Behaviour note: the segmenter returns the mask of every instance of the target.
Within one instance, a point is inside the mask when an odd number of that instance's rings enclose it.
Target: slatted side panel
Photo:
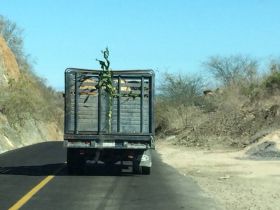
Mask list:
[[[79,108],[78,113],[78,123],[77,127],[78,131],[97,131],[98,129],[98,95],[94,96],[93,95],[89,96],[85,95],[81,95],[79,96],[78,105]],[[74,100],[72,100],[71,103],[71,116],[74,120]]]
[[[141,108],[141,104],[140,97],[133,98],[129,97],[122,97],[120,101],[120,132],[129,133],[140,133],[140,125],[141,121],[140,119],[141,111],[140,113]],[[143,105],[143,121],[144,125],[143,126],[143,132],[148,134],[149,130],[149,102],[148,98],[144,98]],[[112,130],[113,132],[117,132],[117,114],[118,100],[114,99],[113,107],[112,126]]]
[[[121,133],[149,133],[149,105],[150,107],[149,98],[149,80],[141,78],[127,79],[122,79],[114,78],[114,85],[119,96],[114,97],[112,107],[112,126],[111,132],[114,133],[120,132]],[[75,131],[75,117],[77,117],[77,128],[78,132],[87,131],[98,132],[98,91],[96,88],[96,84],[98,83],[98,79],[97,75],[93,76],[77,75],[69,73],[66,77],[67,82],[66,95],[66,105],[65,109],[66,121],[66,130],[71,131]],[[107,133],[109,130],[108,116],[109,106],[109,99],[107,93],[103,90],[101,90],[101,101],[100,126],[101,132]],[[74,79],[78,80],[76,85]],[[76,98],[76,87],[78,96]],[[74,103],[77,99],[77,104]],[[118,128],[118,121],[119,123],[119,131]],[[141,97],[143,100],[141,103]]]
[[[74,75],[70,73],[66,73],[65,76],[65,121],[65,132],[72,131],[74,130],[74,115],[72,110],[71,110],[74,103],[72,102],[72,98],[74,94],[75,90],[74,89],[75,82],[74,79]]]
[[[75,102],[76,98],[75,81],[77,78],[78,86],[77,84],[78,89],[77,91],[78,95],[77,106],[77,131],[93,131],[98,132],[98,92],[95,87],[98,81],[96,77],[90,77],[85,79],[79,73],[76,78],[74,73],[70,75],[70,73],[66,75],[66,84],[68,85],[66,89],[67,93],[66,94],[67,97],[66,102],[67,103],[66,108],[66,116],[67,121],[66,125],[68,130],[74,131],[75,127],[75,120],[76,106]]]
[[[149,131],[149,80],[145,79],[144,78],[142,83],[141,77],[132,79],[124,78],[119,80],[121,85],[115,83],[115,87],[120,86],[119,94],[121,95],[120,100],[117,98],[114,99],[113,104],[112,128],[112,132],[117,132],[118,108],[120,108],[120,128],[119,132],[128,133],[141,133],[141,106],[143,106],[143,120],[142,118],[143,123],[142,132],[147,134]],[[143,104],[141,104],[141,94],[143,90]],[[118,102],[120,105],[118,106]],[[143,89],[142,87],[143,84]]]

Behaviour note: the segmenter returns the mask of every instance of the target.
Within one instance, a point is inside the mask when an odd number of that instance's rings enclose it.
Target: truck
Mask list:
[[[69,68],[65,70],[65,89],[64,98],[65,102],[64,133],[64,145],[67,149],[67,167],[69,173],[75,173],[81,171],[88,163],[95,164],[104,164],[108,166],[113,166],[126,167],[123,163],[129,162],[134,173],[148,175],[151,173],[152,161],[151,150],[155,149],[154,97],[155,77],[153,70],[119,70],[110,72],[111,89],[113,93],[109,91],[106,86],[99,86],[102,79],[102,70],[93,70],[73,68]]]

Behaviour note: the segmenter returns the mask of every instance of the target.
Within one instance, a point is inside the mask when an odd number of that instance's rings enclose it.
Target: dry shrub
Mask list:
[[[163,101],[157,104],[157,116],[162,129],[158,131],[167,135],[177,135],[177,140],[175,143],[181,145],[212,148],[243,147],[253,142],[252,137],[258,133],[265,130],[279,127],[280,119],[280,99],[279,94],[268,95],[257,100],[252,100],[252,98],[243,94],[241,86],[233,86],[233,85],[219,90],[212,96],[200,96],[200,103],[197,105],[188,106],[182,105],[172,106]]]
[[[6,115],[9,122],[12,126],[17,126],[15,125],[23,126],[26,120],[33,119],[43,121],[57,122],[62,128],[63,123],[63,102],[62,97],[58,95],[55,91],[46,87],[44,83],[40,82],[37,78],[27,73],[22,73],[20,78],[18,82],[11,81],[8,87],[1,90],[2,99],[0,102],[0,106],[4,115]]]
[[[186,127],[184,131],[180,133],[177,139],[179,139],[178,143],[189,146],[201,146],[210,148],[229,147],[243,147],[253,142],[251,137],[264,130],[271,129],[279,127],[280,119],[280,105],[279,107],[280,97],[275,96],[256,102],[252,102],[238,91],[234,91],[232,90],[227,90],[227,94],[223,95],[224,100],[218,104],[215,112],[205,112],[195,116],[197,117],[196,121],[200,123],[193,126],[193,128]]]
[[[168,105],[161,103],[157,103],[156,106],[156,116],[157,122],[156,127],[157,132],[161,132],[165,134],[172,134],[177,133],[183,130],[185,127],[187,123],[187,114],[186,107],[182,105],[177,106],[179,107],[169,106]]]
[[[273,64],[270,71],[265,75],[257,75],[257,63],[253,60],[241,57],[231,57],[227,58],[217,58],[210,60],[209,66],[216,77],[223,85],[221,86],[209,96],[200,95],[199,92],[191,97],[187,98],[183,87],[189,87],[184,83],[190,80],[181,80],[185,77],[178,78],[171,78],[172,83],[162,83],[166,86],[163,90],[167,91],[164,97],[161,95],[156,103],[157,129],[158,133],[168,135],[176,135],[176,143],[181,145],[205,147],[209,148],[244,147],[256,140],[256,136],[269,130],[279,129],[280,119],[280,64]],[[171,100],[178,98],[182,100]],[[197,87],[202,87],[200,83]],[[247,71],[243,74],[244,69]],[[179,92],[175,90],[179,88]]]
[[[156,109],[156,129],[157,133],[166,134],[173,134],[178,133],[184,129],[188,125],[189,115],[190,111],[188,111],[189,108],[194,106],[198,101],[204,85],[201,77],[194,76],[178,75],[165,73],[164,77],[159,90],[159,95],[157,96]]]

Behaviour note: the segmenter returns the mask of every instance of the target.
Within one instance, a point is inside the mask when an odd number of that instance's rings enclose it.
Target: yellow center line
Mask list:
[[[18,210],[20,208],[27,202],[41,189],[49,182],[53,179],[58,172],[64,168],[64,166],[54,172],[54,175],[50,175],[45,178],[38,184],[33,188],[19,200],[12,206],[8,209],[11,210]]]

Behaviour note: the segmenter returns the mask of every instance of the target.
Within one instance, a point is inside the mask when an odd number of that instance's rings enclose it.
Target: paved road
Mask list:
[[[116,174],[106,169],[100,168],[98,170],[88,167],[87,173],[82,175],[68,175],[65,162],[66,156],[66,152],[63,148],[61,142],[47,142],[26,147],[5,153],[0,155],[0,209],[8,209],[18,202],[26,201],[21,209],[31,210],[34,209],[39,210],[49,209],[53,210],[60,209],[65,209],[69,210],[73,209],[110,210],[150,210],[148,209],[159,210],[196,209],[218,209],[215,205],[213,201],[209,199],[189,177],[182,176],[172,168],[161,162],[159,155],[156,153],[153,154],[153,166],[151,176],[139,175],[135,175],[127,173]],[[48,181],[38,192],[34,193],[39,183],[47,178],[51,178]],[[33,192],[32,196],[29,192]]]

